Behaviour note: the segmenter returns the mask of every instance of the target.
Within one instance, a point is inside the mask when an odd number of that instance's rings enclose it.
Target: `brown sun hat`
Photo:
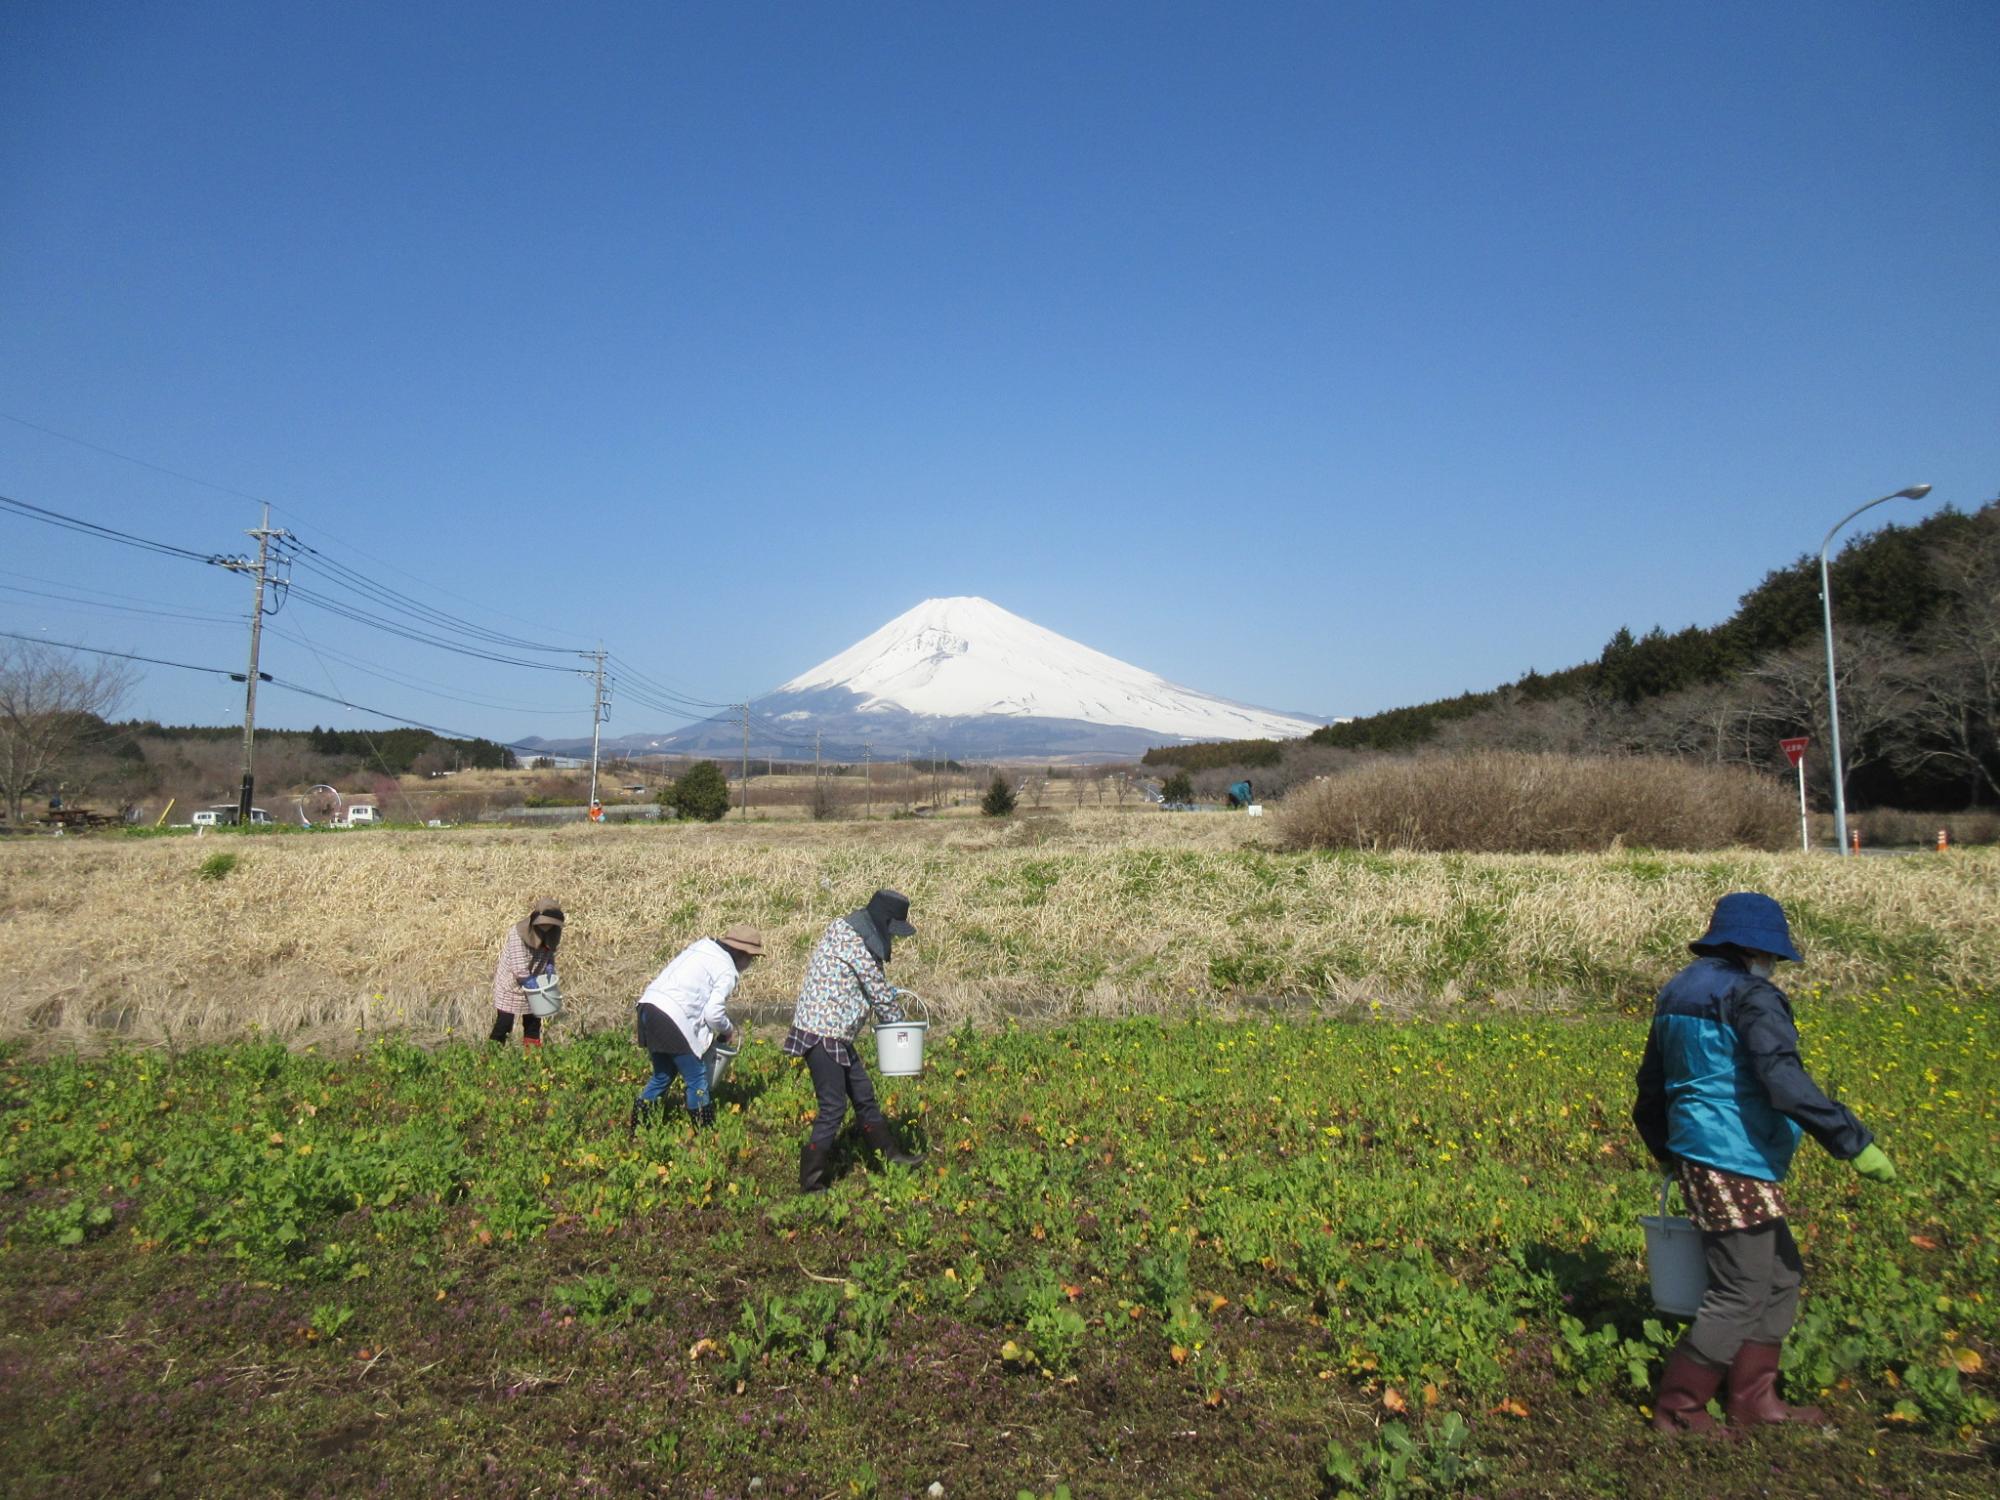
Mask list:
[[[761,956],[764,952],[764,944],[761,932],[755,927],[745,924],[736,924],[727,929],[718,940],[723,946],[754,956]]]

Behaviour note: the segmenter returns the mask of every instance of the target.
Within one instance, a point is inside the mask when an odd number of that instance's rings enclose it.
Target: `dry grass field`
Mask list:
[[[772,954],[746,977],[742,1000],[756,1020],[782,1019],[817,933],[880,884],[907,890],[922,934],[899,948],[892,973],[950,1021],[1021,1015],[1109,1015],[1299,1001],[1326,1008],[1491,1004],[1539,1009],[1596,1008],[1644,1002],[1718,894],[1749,886],[1785,901],[1811,962],[1794,987],[1850,990],[1908,972],[1947,987],[2000,982],[2000,855],[1988,850],[1866,860],[1764,853],[1521,856],[1279,852],[1268,820],[1131,810],[985,819],[740,824],[24,840],[0,844],[0,940],[16,958],[0,1008],[0,1032],[48,1049],[125,1040],[174,1045],[260,1034],[327,1043],[398,1027],[424,1038],[485,1029],[491,970],[506,926],[544,894],[563,901],[572,919],[561,962],[569,1004],[562,1030],[623,1027],[646,978],[684,942],[742,920],[765,928]]]

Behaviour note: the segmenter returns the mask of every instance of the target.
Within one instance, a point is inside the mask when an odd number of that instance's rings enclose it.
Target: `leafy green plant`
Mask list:
[[[1355,1452],[1337,1440],[1329,1440],[1322,1454],[1321,1473],[1338,1500],[1399,1500],[1403,1496],[1457,1494],[1484,1475],[1485,1463],[1469,1453],[1470,1430],[1459,1412],[1449,1411],[1426,1427],[1421,1438],[1415,1437],[1401,1421],[1385,1424],[1378,1436]]]
[[[311,1314],[310,1329],[321,1338],[330,1340],[338,1337],[357,1314],[353,1307],[343,1304],[323,1303],[315,1306]]]
[[[573,1282],[553,1288],[552,1300],[589,1325],[599,1327],[624,1323],[643,1315],[653,1302],[655,1294],[650,1287],[628,1285],[620,1278],[618,1265],[612,1265],[608,1271],[587,1273]]]
[[[233,852],[216,852],[204,859],[197,868],[197,877],[206,881],[220,881],[234,871],[239,862],[239,855]]]

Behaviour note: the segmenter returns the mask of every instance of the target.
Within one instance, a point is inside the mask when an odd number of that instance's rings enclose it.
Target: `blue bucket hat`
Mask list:
[[[1783,909],[1775,899],[1757,892],[1738,892],[1724,896],[1716,904],[1706,932],[1689,946],[1694,953],[1705,956],[1725,945],[1774,955],[1796,962],[1802,962],[1802,956],[1793,945]]]

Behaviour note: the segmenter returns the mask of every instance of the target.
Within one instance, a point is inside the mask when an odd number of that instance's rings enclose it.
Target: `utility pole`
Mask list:
[[[742,795],[741,803],[743,818],[747,820],[749,805],[749,783],[748,770],[749,748],[749,705],[747,701],[741,706],[743,721]]]
[[[594,807],[598,801],[599,758],[601,725],[606,715],[607,701],[604,686],[604,666],[606,654],[601,646],[595,653],[582,653],[594,660],[593,734],[589,802]]]
[[[814,764],[813,798],[811,808],[813,816],[818,817],[822,813],[821,794],[821,731],[816,728],[814,734],[815,759]]]
[[[260,678],[259,661],[264,603],[269,567],[269,542],[275,538],[286,538],[289,532],[269,528],[270,508],[267,502],[263,506],[261,526],[245,533],[258,540],[258,557],[254,565],[246,558],[213,558],[213,562],[231,571],[254,574],[256,582],[252,619],[247,673],[242,775],[238,808],[239,825],[249,826],[254,790],[254,736],[256,689]]]
[[[872,820],[872,746],[864,743],[864,774],[866,786],[866,817]]]

